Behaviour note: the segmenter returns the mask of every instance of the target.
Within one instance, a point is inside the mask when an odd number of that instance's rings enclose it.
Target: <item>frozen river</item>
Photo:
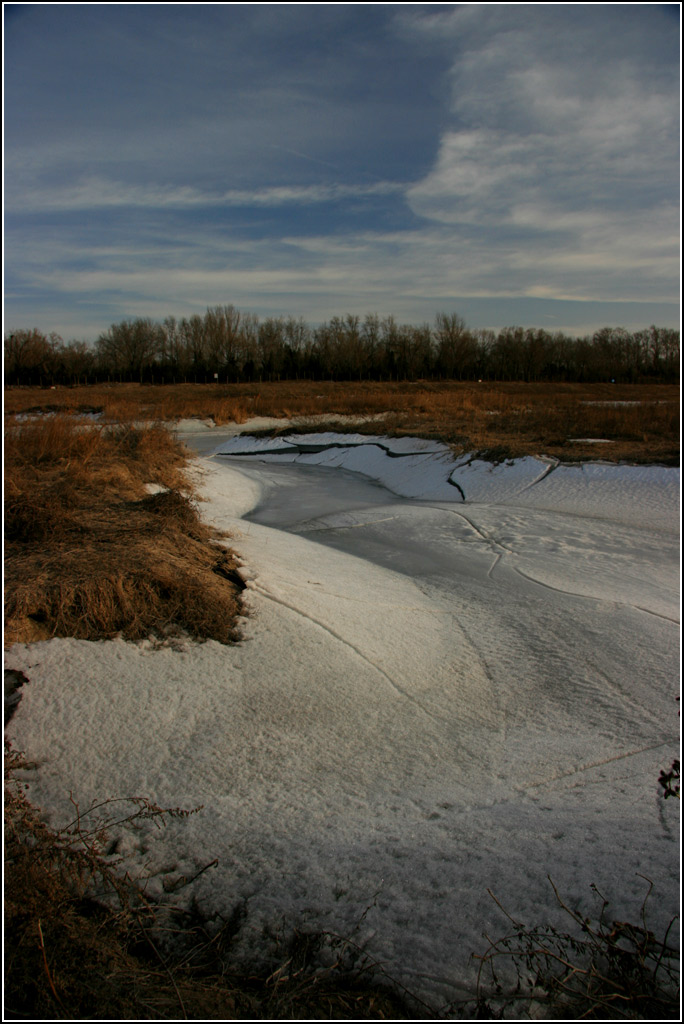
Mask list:
[[[257,483],[263,497],[245,520],[284,530],[406,576],[428,600],[436,615],[449,618],[447,661],[421,698],[422,707],[455,739],[464,740],[462,721],[487,719],[493,734],[482,738],[483,750],[474,760],[469,749],[450,749],[449,760],[463,762],[461,782],[473,771],[491,791],[503,783],[522,792],[530,780],[536,786],[570,773],[591,771],[611,758],[658,744],[673,724],[673,683],[677,677],[677,550],[661,533],[646,537],[643,529],[560,513],[482,505],[400,499],[374,482],[344,470],[292,465],[246,465],[243,457],[239,470]],[[452,661],[466,668],[451,679],[443,671]],[[419,650],[424,644],[418,628],[411,639]],[[357,586],[364,588],[361,568]],[[391,646],[391,634],[382,637]]]
[[[164,879],[218,857],[220,865],[194,883],[195,894],[207,913],[245,912],[236,949],[247,958],[274,946],[293,927],[349,935],[385,963],[388,971],[434,1004],[472,991],[475,973],[468,957],[486,946],[481,933],[502,934],[508,924],[486,892],[491,888],[510,913],[532,924],[557,920],[547,874],[569,901],[594,915],[592,882],[610,899],[616,918],[637,919],[647,875],[655,884],[650,925],[658,931],[679,906],[678,802],[660,799],[656,777],[677,753],[679,662],[679,473],[670,469],[595,466],[580,471],[531,460],[508,466],[458,463],[440,446],[326,436],[275,442],[222,437],[216,431],[189,437],[201,454],[204,517],[230,531],[248,587],[244,642],[232,649],[210,643],[173,651],[138,645],[59,641],[12,649],[6,660],[32,680],[11,727],[15,742],[42,765],[33,795],[58,816],[68,810],[63,787],[77,791],[83,804],[100,794],[143,793],[169,806],[204,804],[204,811],[162,833],[141,833],[121,844],[131,870],[145,870],[161,892]]]

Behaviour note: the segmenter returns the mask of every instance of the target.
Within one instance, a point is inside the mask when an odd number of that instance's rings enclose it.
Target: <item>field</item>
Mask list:
[[[680,387],[669,385],[432,383],[333,383],[305,381],[240,385],[116,385],[50,389],[14,388],[5,391],[5,412],[15,414],[39,411],[98,413],[107,421],[157,420],[164,422],[193,417],[212,419],[216,424],[241,423],[253,417],[285,417],[304,421],[314,417],[383,417],[363,427],[368,433],[411,434],[445,441],[460,452],[479,451],[498,459],[526,455],[548,454],[564,461],[595,459],[679,465]]]
[[[535,956],[585,957],[583,917],[591,913],[597,970],[576,995],[549,975],[530,997],[537,1007],[559,1000],[571,1016],[673,1016],[673,933],[653,960],[648,936],[668,931],[679,863],[673,804],[658,797],[656,778],[676,750],[677,572],[678,389],[443,385],[283,385],[257,388],[123,387],[6,392],[6,413],[48,411],[58,415],[6,417],[6,635],[8,668],[28,681],[8,733],[30,763],[9,752],[7,922],[11,1006],[27,1015],[99,1016],[104,1005],[115,1016],[392,1018],[490,1016],[489,991],[473,983],[469,954],[480,951],[486,969],[508,959],[511,945],[495,945],[506,919],[486,893],[490,886],[514,918],[520,965],[534,943]],[[412,441],[393,442],[403,458],[384,456],[377,446],[315,451],[297,466],[217,456],[190,473],[184,450],[157,422],[195,417],[225,423],[232,419],[292,416],[300,430],[330,429],[337,417],[382,416],[363,425],[342,420],[334,429],[442,439],[459,451],[488,451],[497,465],[459,463],[467,503],[435,473],[450,471],[443,454],[411,456]],[[93,883],[117,892],[116,859],[141,888],[119,890],[119,912],[107,919],[90,899]],[[641,920],[631,935],[594,920],[594,883],[620,921]],[[510,466],[498,461],[517,454],[551,454],[563,463]],[[573,466],[582,451],[638,466]],[[572,912],[558,906],[545,876],[550,870]],[[49,828],[24,798],[27,782],[31,798],[52,816]],[[656,887],[640,920],[645,874]],[[376,486],[386,472],[398,482],[393,494]],[[225,452],[248,452],[251,441],[228,442]],[[201,436],[219,445],[220,427]],[[409,483],[418,501],[401,499]]]

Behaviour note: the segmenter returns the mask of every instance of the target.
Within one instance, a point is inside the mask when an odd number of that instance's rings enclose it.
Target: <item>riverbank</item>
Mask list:
[[[11,648],[7,664],[30,678],[10,732],[37,765],[31,795],[58,820],[72,811],[66,782],[82,808],[105,793],[146,793],[161,805],[205,808],[160,833],[151,823],[119,841],[123,864],[154,896],[166,894],[181,913],[199,906],[207,920],[237,922],[230,950],[236,962],[271,964],[292,932],[345,935],[434,1008],[477,997],[471,953],[483,950],[482,930],[496,936],[507,923],[486,891],[490,887],[515,919],[563,927],[546,875],[551,873],[564,898],[593,918],[596,885],[619,920],[636,920],[643,897],[643,873],[656,882],[648,926],[662,935],[678,902],[677,801],[659,802],[656,777],[677,751],[676,680],[678,675],[677,470],[653,468],[636,493],[628,467],[609,467],[598,478],[576,468],[527,479],[517,466],[463,465],[465,501],[446,480],[455,468],[425,450],[394,459],[378,444],[345,445],[328,437],[315,451],[265,455],[266,440],[239,440],[244,453],[208,454],[198,467],[204,522],[229,532],[239,553],[247,615],[240,645],[186,644],[179,647],[61,640]],[[375,497],[353,491],[360,467],[312,465],[312,458],[361,459],[373,447],[390,466],[441,465],[450,500],[427,490],[403,502],[378,485]],[[344,511],[318,507],[306,481],[340,473],[350,501]],[[300,519],[275,528],[287,493],[301,509]],[[555,508],[542,501],[545,485],[553,489]],[[258,518],[269,509],[275,518],[269,527]],[[196,440],[218,442],[213,429]],[[192,887],[177,886],[180,878],[197,878]]]

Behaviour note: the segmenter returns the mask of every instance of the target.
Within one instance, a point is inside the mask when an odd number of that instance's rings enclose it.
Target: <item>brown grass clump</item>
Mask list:
[[[36,388],[9,388],[5,393],[6,411],[14,413],[41,411],[84,413],[99,412],[105,421],[169,421],[193,417],[213,420],[217,424],[229,422],[243,423],[254,416],[305,418],[353,416],[372,420],[364,427],[342,425],[340,429],[364,429],[370,432],[413,434],[447,442],[461,452],[484,452],[495,458],[545,454],[567,461],[594,459],[679,465],[679,386],[659,384],[544,384],[440,381],[394,382],[341,382],[283,381],[270,383],[149,385],[121,384],[43,390]]]
[[[163,427],[97,427],[62,416],[10,423],[6,430],[5,459],[5,640],[8,644],[65,635],[83,639],[167,637],[178,632],[225,642],[235,640],[241,586],[232,554],[216,543],[211,530],[202,524],[184,475],[185,457],[181,447]],[[150,495],[149,484],[165,489]]]

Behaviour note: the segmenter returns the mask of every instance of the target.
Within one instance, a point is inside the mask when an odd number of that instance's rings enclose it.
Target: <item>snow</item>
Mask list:
[[[176,430],[185,434],[200,433],[204,432],[214,426],[213,420],[196,418],[187,418],[178,421],[175,425]]]
[[[145,878],[153,896],[181,874],[190,877],[217,856],[220,863],[168,898],[225,917],[242,904],[247,912],[234,949],[245,960],[274,953],[274,935],[321,928],[351,937],[384,963],[388,973],[434,1004],[472,992],[476,972],[469,955],[487,948],[482,934],[503,935],[508,923],[486,892],[491,888],[510,913],[530,923],[559,923],[547,874],[570,903],[593,915],[592,882],[610,899],[614,917],[636,921],[649,876],[655,884],[648,924],[658,933],[679,907],[679,802],[658,797],[657,773],[677,756],[679,652],[679,470],[661,467],[559,466],[553,460],[527,459],[497,466],[453,457],[447,447],[426,441],[323,433],[272,439],[231,438],[234,428],[185,435],[202,454],[198,467],[205,519],[230,532],[246,583],[244,640],[236,646],[185,643],[181,648],[60,640],[11,648],[5,662],[30,678],[7,733],[39,768],[31,777],[31,797],[59,823],[73,818],[70,790],[82,809],[104,796],[145,795],[163,804],[204,810],[161,831],[151,823],[128,835],[120,848],[126,869]]]
[[[639,526],[646,517],[648,525],[667,529],[676,528],[679,514],[679,470],[660,466],[627,466],[611,464],[561,465],[553,458],[526,458],[495,464],[467,457],[456,458],[446,445],[417,438],[394,438],[325,432],[317,434],[270,438],[232,437],[214,446],[213,456],[222,457],[241,455],[273,461],[342,468],[375,479],[398,496],[457,501],[459,493],[464,501],[499,505],[511,501],[531,507],[607,519]]]

